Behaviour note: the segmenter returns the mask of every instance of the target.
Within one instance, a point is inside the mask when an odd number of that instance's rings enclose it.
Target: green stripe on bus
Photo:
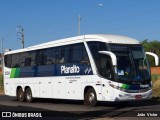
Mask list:
[[[128,89],[130,86],[131,85],[123,84],[122,87],[124,89]]]
[[[18,78],[20,73],[20,68],[17,68],[15,74],[15,78]]]
[[[12,68],[10,78],[15,78],[19,77],[20,72],[20,68]]]
[[[12,67],[11,72],[10,78],[14,78],[15,73],[16,69],[17,68],[13,68]]]

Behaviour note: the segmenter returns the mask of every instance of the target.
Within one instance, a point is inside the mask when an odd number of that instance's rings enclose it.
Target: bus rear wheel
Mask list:
[[[26,101],[31,103],[32,102],[33,102],[32,92],[30,88],[27,88],[25,92],[25,95]]]
[[[93,88],[89,88],[85,95],[84,105],[92,106],[96,106],[97,102],[97,98],[95,90]]]
[[[25,100],[25,94],[22,88],[19,88],[17,92],[17,100],[21,102],[24,102]]]

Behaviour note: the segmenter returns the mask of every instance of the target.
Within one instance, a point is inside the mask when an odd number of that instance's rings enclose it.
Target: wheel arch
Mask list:
[[[24,102],[25,100],[25,94],[24,90],[22,86],[18,85],[16,89],[16,99],[21,102]]]
[[[29,86],[25,86],[24,91],[26,91],[29,87],[31,90],[31,87]]]
[[[86,86],[84,90],[84,105],[91,106],[96,106],[97,102],[98,102],[97,99],[97,93],[94,87],[89,85],[90,86]]]
[[[17,86],[16,91],[16,96],[17,94],[19,89],[22,88],[22,90],[23,90],[22,86]]]
[[[93,86],[88,85],[88,87],[87,85],[84,89],[83,97],[85,100],[85,95],[90,88],[93,88],[96,94],[97,94],[96,91]]]

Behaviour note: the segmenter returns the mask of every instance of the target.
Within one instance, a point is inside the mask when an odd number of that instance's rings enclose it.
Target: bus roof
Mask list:
[[[6,54],[10,54],[14,53],[27,51],[39,49],[46,48],[50,47],[63,45],[68,44],[77,43],[84,41],[99,41],[109,43],[125,44],[140,44],[138,40],[129,37],[118,35],[102,34],[93,34],[89,35],[84,35],[68,38],[56,40],[52,40],[54,41],[44,43],[29,47],[22,49],[15,50],[4,53]]]
[[[106,43],[110,43],[125,44],[140,44],[139,41],[136,40],[136,39],[125,36],[120,35],[116,35],[104,34],[95,34],[91,35],[84,35],[87,42],[88,41],[92,41],[92,40],[96,41],[96,39],[99,39],[99,41],[106,42]]]

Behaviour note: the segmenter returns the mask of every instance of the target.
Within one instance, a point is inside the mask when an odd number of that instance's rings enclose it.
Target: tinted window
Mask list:
[[[98,51],[108,51],[106,43],[100,42],[88,42],[89,47],[95,62],[97,69],[97,70],[99,74],[100,75],[106,78],[111,80],[112,78],[113,80],[113,75],[111,74],[112,72],[111,73],[112,69],[111,58],[109,56],[102,54],[98,53]]]
[[[98,59],[99,58],[98,54],[99,56],[98,51],[108,51],[108,49],[106,43],[100,42],[95,42],[97,41],[93,42],[87,42],[87,44],[88,44],[93,57]]]
[[[82,48],[82,62],[89,62],[89,58],[85,47],[84,45]]]
[[[56,48],[55,51],[55,63],[60,63],[61,56],[61,52],[60,48]]]
[[[47,65],[54,64],[55,62],[55,58],[54,49],[52,48],[48,49],[46,49],[44,54],[46,54],[43,56],[47,57],[43,60],[46,60],[43,62]]]
[[[6,67],[10,68],[11,67],[12,55],[7,55],[4,57],[5,65]]]
[[[37,67],[39,65],[43,65],[43,58],[44,54],[42,50],[38,50],[36,53],[35,60]]]
[[[31,51],[30,53],[29,51],[31,58],[31,66],[35,66],[36,64],[36,51]]]
[[[37,50],[33,51],[29,51],[21,53],[13,54],[14,55],[9,55],[5,56],[5,63],[7,67],[22,67],[33,66],[38,65],[36,66],[43,65],[48,65],[58,63],[56,64],[65,63],[75,63],[73,62],[80,63],[89,62],[88,54],[87,53],[85,47],[83,43],[79,43],[77,44],[68,45],[57,47],[52,48]]]
[[[73,55],[72,62],[81,62],[82,58],[82,44],[76,44],[78,45],[73,45],[72,50],[73,48]]]
[[[15,68],[20,66],[20,65],[19,62],[20,64],[20,59],[19,54],[13,54],[12,57],[12,68]]]

